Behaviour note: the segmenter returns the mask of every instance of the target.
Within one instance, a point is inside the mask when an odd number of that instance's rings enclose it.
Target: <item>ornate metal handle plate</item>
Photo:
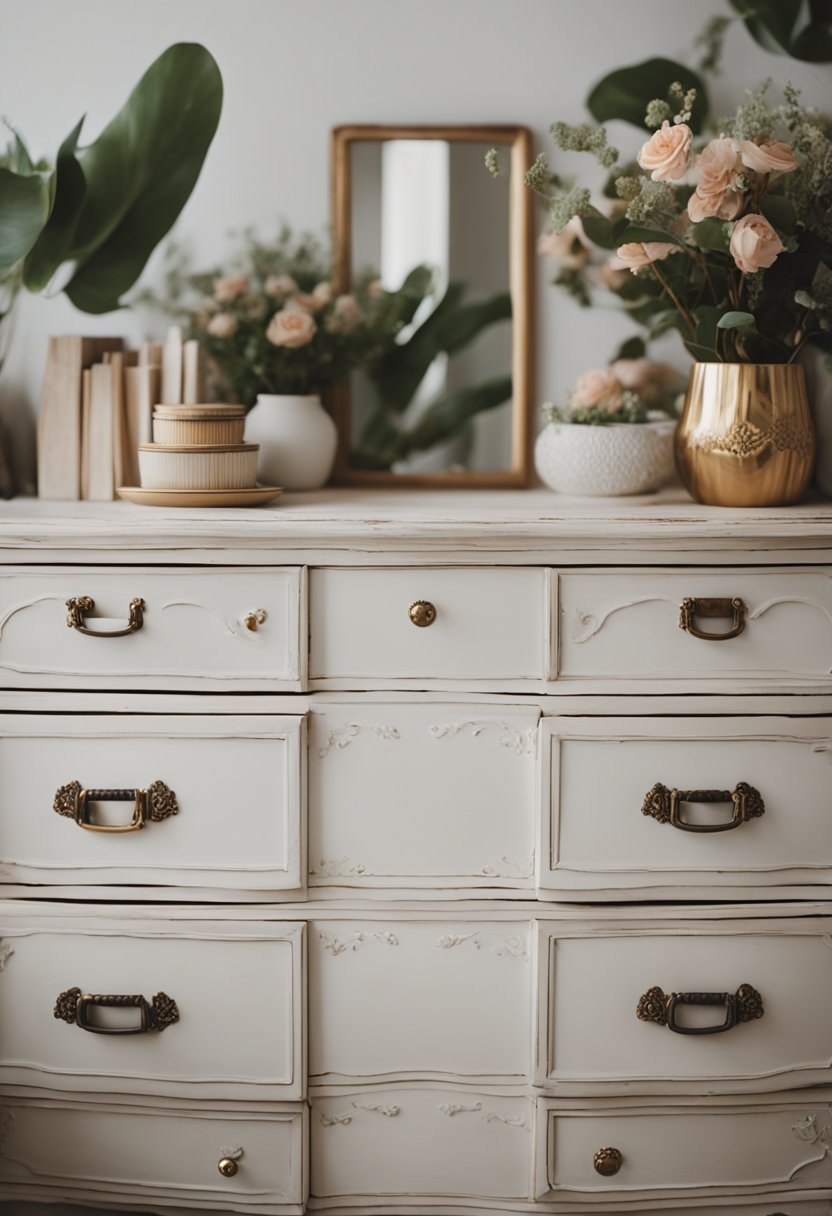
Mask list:
[[[411,604],[408,610],[408,614],[412,623],[418,627],[427,627],[433,624],[437,616],[437,611],[434,605],[429,601],[420,600]]]
[[[679,626],[696,638],[707,640],[727,640],[738,636],[745,629],[746,605],[740,597],[727,598],[705,598],[687,597],[681,600]],[[696,617],[713,618],[731,618],[731,628],[723,632],[710,632],[701,630],[696,624]]]
[[[764,800],[757,789],[744,782],[739,782],[734,790],[685,790],[671,789],[660,783],[655,784],[647,794],[642,807],[642,813],[684,831],[710,833],[730,830],[753,818],[762,816],[765,812]],[[733,804],[732,819],[713,824],[695,824],[681,818],[683,803],[729,803]]]
[[[175,1001],[163,992],[156,993],[150,1003],[141,995],[87,994],[76,986],[58,995],[53,1013],[54,1017],[91,1033],[110,1035],[128,1035],[144,1033],[154,1030],[162,1031],[179,1020],[179,1012]],[[123,1027],[104,1027],[90,1021],[89,1012],[95,1006],[114,1008],[137,1008],[140,1018],[138,1025]]]
[[[177,814],[179,809],[175,793],[162,781],[155,781],[146,789],[84,789],[76,779],[58,789],[53,804],[53,810],[61,816],[74,819],[75,823],[83,829],[98,832],[121,833],[141,830],[147,822],[158,822]],[[92,822],[90,816],[90,804],[104,801],[133,802],[133,816],[131,822],[115,825],[103,825]]]
[[[85,635],[95,637],[119,637],[139,631],[143,624],[143,613],[146,607],[144,599],[134,598],[129,605],[127,625],[123,628],[109,631],[98,631],[87,627],[84,618],[94,610],[95,602],[90,596],[72,597],[65,602],[68,610],[67,625]]]
[[[667,994],[659,987],[650,988],[639,1000],[636,1011],[640,1020],[653,1022],[666,1027],[674,1033],[688,1035],[701,1035],[721,1033],[729,1030],[739,1023],[763,1017],[764,1011],[761,994],[749,984],[743,982],[735,993],[719,992],[687,992]],[[677,1019],[677,1010],[680,1005],[722,1006],[726,1009],[723,1023],[700,1027],[682,1026]]]

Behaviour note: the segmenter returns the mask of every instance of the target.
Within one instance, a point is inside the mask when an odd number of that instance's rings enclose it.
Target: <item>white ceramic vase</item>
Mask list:
[[[538,437],[535,450],[535,463],[538,474],[547,486],[559,493],[585,497],[634,495],[654,491],[671,479],[674,473],[673,440],[676,422],[669,419],[636,424],[589,425],[549,423]]]
[[[245,434],[247,443],[260,443],[258,478],[261,483],[280,486],[289,491],[317,490],[325,484],[332,470],[337,446],[337,431],[334,421],[324,409],[318,395],[259,394],[256,406],[247,414]]]

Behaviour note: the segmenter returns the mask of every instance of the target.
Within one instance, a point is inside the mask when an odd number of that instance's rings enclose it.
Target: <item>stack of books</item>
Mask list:
[[[168,404],[199,401],[202,395],[200,347],[196,341],[183,342],[179,328],[170,329],[166,343],[146,342],[137,350],[129,350],[121,337],[60,336],[49,339],[38,429],[38,478],[40,498],[68,500],[113,500],[119,485],[137,485],[139,481],[138,454],[140,445],[151,442],[153,407],[162,401]]]

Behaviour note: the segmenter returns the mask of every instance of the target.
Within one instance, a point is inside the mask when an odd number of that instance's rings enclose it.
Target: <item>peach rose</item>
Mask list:
[[[614,292],[622,289],[629,279],[629,269],[621,259],[612,253],[606,260],[599,270],[598,277],[601,283],[609,290]]]
[[[699,175],[699,182],[693,195],[688,203],[689,218],[695,223],[712,216],[724,219],[734,219],[742,206],[742,196],[737,187],[736,178],[738,166],[738,155],[736,142],[729,138],[718,138],[711,141],[696,159],[696,165]]]
[[[744,216],[734,224],[730,240],[729,250],[738,268],[745,273],[753,273],[762,268],[768,268],[773,264],[779,254],[786,250],[774,228],[762,215],[752,213]]]
[[[537,243],[537,251],[540,255],[548,257],[566,267],[580,267],[587,259],[589,246],[579,217],[574,216],[560,232],[550,231],[541,234]],[[576,241],[580,246],[575,249]]]
[[[336,298],[332,315],[330,319],[330,326],[334,331],[349,332],[357,327],[362,322],[362,314],[357,301],[352,294],[342,294]]]
[[[323,307],[327,305],[332,301],[333,295],[333,291],[332,284],[326,280],[317,284],[313,289],[311,294],[316,303],[316,307]]]
[[[633,273],[645,266],[657,261],[662,260],[674,253],[679,252],[678,246],[672,243],[656,242],[631,242],[618,247],[616,253],[621,264]]]
[[[617,359],[611,366],[611,370],[623,388],[636,392],[646,404],[656,401],[679,384],[682,378],[679,372],[670,365],[643,357],[630,359]]]
[[[594,406],[614,410],[621,404],[622,385],[610,367],[586,371],[578,377],[570,397],[570,405],[580,407],[590,407]]]
[[[298,309],[284,309],[273,314],[266,331],[266,339],[276,346],[294,349],[304,346],[310,342],[317,330],[316,322],[308,312]]]
[[[237,319],[230,313],[219,312],[212,316],[207,326],[207,331],[211,336],[222,339],[230,338],[236,333],[238,326]]]
[[[637,157],[638,163],[645,171],[650,172],[653,181],[678,181],[685,175],[692,136],[691,129],[683,123],[671,125],[666,119],[661,126],[641,148]]]
[[[299,308],[312,313],[322,307],[311,293],[299,291],[291,299],[287,301],[285,306],[291,308]]]
[[[266,279],[264,285],[264,292],[273,298],[282,299],[298,291],[298,285],[292,277],[284,274],[285,275],[269,275]]]
[[[233,275],[216,279],[213,286],[215,299],[221,303],[229,303],[247,291],[249,287],[249,278],[244,275]]]
[[[789,173],[798,167],[790,146],[784,142],[776,141],[761,144],[757,144],[751,141],[744,141],[740,146],[740,155],[743,165],[761,174],[776,173]]]

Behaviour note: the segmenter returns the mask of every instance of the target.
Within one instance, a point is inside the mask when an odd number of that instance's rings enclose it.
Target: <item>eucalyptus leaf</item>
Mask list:
[[[756,324],[754,316],[748,312],[738,311],[730,311],[723,314],[719,319],[717,323],[717,328],[725,330],[734,329],[752,329],[756,328]]]
[[[612,221],[594,209],[590,212],[581,215],[581,224],[588,239],[598,246],[605,249],[614,249],[620,242],[615,239]]]
[[[96,141],[78,154],[87,184],[69,257],[80,263],[65,292],[76,306],[90,313],[102,313],[119,307],[122,295],[134,284],[154,248],[171,227],[192,192],[218,124],[222,102],[222,81],[216,62],[206,49],[197,44],[181,43],[168,48],[147,70],[122,108]]]
[[[78,218],[86,190],[86,184],[83,172],[75,154],[84,119],[82,118],[61,145],[58,154],[54,178],[55,182],[54,201],[51,213],[34,246],[27,256],[24,267],[23,282],[30,291],[37,292],[44,289],[66,257],[72,243]]]
[[[586,101],[587,107],[598,122],[620,119],[645,130],[645,114],[648,103],[655,98],[666,99],[672,84],[679,81],[685,91],[695,87],[697,95],[689,125],[695,134],[701,130],[708,116],[709,105],[706,87],[700,76],[686,66],[664,58],[652,58],[641,63],[614,71],[596,83]]]
[[[726,230],[725,222],[715,217],[708,217],[692,225],[690,230],[693,239],[701,249],[720,252],[727,252],[729,245],[729,236]]]
[[[0,275],[4,274],[27,254],[35,243],[48,217],[51,203],[51,175],[39,173],[21,174],[0,166]]]
[[[408,451],[421,451],[426,450],[447,439],[453,437],[466,422],[478,415],[499,406],[512,397],[512,382],[510,377],[497,377],[484,382],[452,391],[434,400],[408,437]]]

